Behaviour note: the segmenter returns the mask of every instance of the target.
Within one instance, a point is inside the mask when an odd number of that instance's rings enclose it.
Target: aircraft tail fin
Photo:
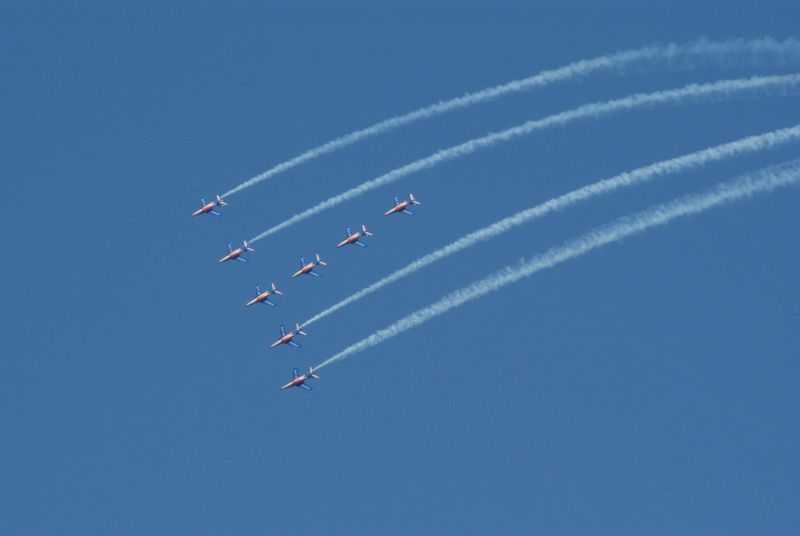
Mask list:
[[[277,288],[275,283],[273,282],[271,285],[273,292],[274,293],[280,295],[284,294]]]
[[[324,266],[327,266],[327,263],[323,260],[321,258],[318,252],[316,255],[316,259],[318,263]]]
[[[309,369],[309,375],[310,377],[315,379],[319,379],[319,376],[313,372],[313,367],[310,366]]]
[[[219,205],[224,206],[228,206],[228,204],[221,196],[217,195],[216,198]]]
[[[253,252],[255,251],[254,248],[250,247],[248,243],[248,241],[244,240],[246,241],[243,241],[244,250],[247,251]]]
[[[409,198],[413,205],[421,205],[421,202],[416,199],[413,194],[409,194]]]
[[[366,225],[362,224],[361,229],[362,227],[362,232],[363,232],[365,236],[373,236],[372,233],[367,230]]]
[[[296,332],[304,336],[307,336],[307,333],[303,331],[300,324],[296,324]]]

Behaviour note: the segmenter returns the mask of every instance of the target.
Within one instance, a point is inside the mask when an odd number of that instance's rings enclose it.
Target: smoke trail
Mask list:
[[[625,238],[645,231],[653,227],[666,224],[676,218],[699,213],[713,207],[764,192],[768,192],[780,187],[800,182],[800,160],[794,160],[778,166],[774,166],[740,178],[731,182],[719,184],[709,192],[685,196],[672,201],[620,219],[608,225],[597,228],[558,247],[553,248],[529,260],[522,260],[516,265],[506,267],[484,278],[450,293],[431,305],[417,311],[382,329],[324,361],[315,368],[316,370],[383,342],[452,309],[538,272]]]
[[[437,152],[427,157],[403,166],[328,199],[292,217],[252,238],[251,242],[257,241],[348,200],[413,173],[433,167],[443,162],[472,153],[478,150],[553,126],[562,126],[577,120],[598,117],[614,112],[664,104],[680,104],[715,99],[720,100],[748,94],[784,94],[796,90],[800,84],[800,74],[754,77],[747,79],[724,80],[705,84],[691,84],[682,88],[667,90],[646,94],[635,94],[620,99],[597,103],[591,103],[537,120],[532,120],[497,133],[492,133]]]
[[[693,68],[698,61],[706,60],[714,62],[722,66],[743,64],[760,65],[771,61],[779,64],[800,59],[800,42],[792,37],[781,42],[768,37],[754,40],[739,39],[728,41],[714,42],[703,39],[686,44],[653,45],[639,49],[623,51],[591,59],[578,61],[556,69],[543,71],[536,75],[433,104],[403,115],[388,119],[320,145],[251,178],[225,193],[222,197],[227,197],[281,173],[324,155],[346,147],[364,139],[384,133],[410,123],[514,93],[525,91],[607,70],[623,71],[627,67],[660,60],[684,68]]]
[[[796,141],[800,138],[800,124],[792,127],[745,138],[667,160],[662,161],[585,186],[520,212],[468,234],[449,244],[412,262],[403,268],[398,270],[326,309],[304,322],[303,326],[309,325],[384,287],[448,256],[499,235],[551,213],[568,207],[576,203],[609,193],[617,189],[643,183],[665,175],[684,171],[726,158],[777,147],[784,144]]]

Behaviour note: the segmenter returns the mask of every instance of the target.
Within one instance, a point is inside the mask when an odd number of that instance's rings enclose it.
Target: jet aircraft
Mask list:
[[[222,263],[231,260],[235,259],[245,263],[249,261],[241,256],[247,252],[252,252],[256,250],[249,246],[247,241],[243,241],[243,246],[234,250],[230,244],[228,244],[229,253],[220,259],[217,263]]]
[[[273,282],[271,286],[271,290],[266,290],[262,292],[260,286],[256,285],[257,295],[245,305],[248,306],[258,303],[265,303],[271,306],[276,306],[273,302],[269,300],[269,297],[273,295],[273,294],[282,295],[282,291],[278,290],[274,282]]]
[[[365,225],[362,224],[361,231],[357,231],[356,233],[352,233],[350,227],[346,228],[346,238],[339,243],[336,247],[339,248],[351,244],[355,244],[362,247],[366,247],[366,244],[359,239],[363,237],[369,237],[373,234],[367,230]]]
[[[384,213],[385,216],[392,215],[390,214],[402,212],[409,215],[414,215],[408,208],[410,206],[421,205],[421,202],[415,199],[413,194],[409,194],[409,199],[401,202],[399,201],[398,197],[394,197],[395,204],[390,210]]]
[[[219,207],[229,205],[217,194],[216,200],[208,203],[206,203],[205,199],[201,199],[202,207],[196,211],[192,215],[192,217],[207,213],[210,213],[217,216],[222,215],[214,209],[219,206]]]
[[[271,344],[271,348],[277,347],[282,344],[288,344],[296,348],[300,348],[302,346],[293,340],[298,334],[305,336],[308,334],[304,332],[299,324],[296,324],[296,329],[287,333],[283,325],[280,326],[281,337],[273,343]]]
[[[303,257],[300,258],[301,262],[301,267],[290,278],[294,278],[300,275],[307,274],[319,277],[319,275],[313,270],[317,265],[327,266],[327,263],[321,259],[320,255],[317,252],[316,257],[316,261],[312,261],[307,263]]]
[[[306,374],[298,375],[298,369],[295,367],[293,370],[293,379],[288,383],[281,388],[282,391],[291,387],[298,387],[302,388],[306,390],[313,390],[310,386],[305,383],[311,379],[319,379],[319,376],[314,373],[312,367],[309,367],[309,372]]]

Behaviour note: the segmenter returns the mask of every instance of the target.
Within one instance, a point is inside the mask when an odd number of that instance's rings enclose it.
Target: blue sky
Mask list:
[[[724,78],[796,71],[790,67],[655,71],[593,77],[503,99],[404,128],[330,155],[232,197],[223,217],[189,218],[199,202],[315,145],[420,106],[604,53],[658,42],[794,35],[800,18],[797,2],[619,2],[603,7],[594,2],[343,3],[192,5],[12,2],[1,7],[0,170],[5,185],[3,335],[0,533],[9,534],[408,534],[548,533],[553,534],[792,534],[800,522],[797,454],[800,317],[797,188],[695,216],[593,253],[482,299],[321,372],[313,392],[280,392],[294,366],[307,367],[468,282],[628,213],[798,155],[797,146],[727,161],[564,211],[436,265],[311,326],[302,349],[267,349],[281,325],[303,320],[345,296],[461,235],[584,184],[659,160],[800,122],[800,97],[788,96],[633,112],[536,134],[419,173],[259,242],[249,264],[216,265],[227,243],[248,238],[322,199],[442,148],[584,103]],[[425,202],[414,218],[383,218],[393,196],[412,192]],[[298,261],[318,251],[331,263],[319,279],[288,280]],[[376,233],[368,248],[334,249],[345,228],[365,223]],[[243,306],[258,285],[275,280],[285,292],[275,308]]]

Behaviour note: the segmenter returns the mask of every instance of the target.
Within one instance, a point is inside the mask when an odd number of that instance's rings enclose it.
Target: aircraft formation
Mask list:
[[[280,326],[280,337],[270,345],[270,349],[285,345],[298,349],[303,346],[295,340],[298,335],[308,336],[300,324],[295,324],[295,330],[287,331],[285,325]],[[354,233],[350,227],[346,227],[345,238],[337,244],[336,248],[352,245],[363,247],[367,246],[365,239],[374,236],[363,223],[359,230]],[[309,275],[319,278],[320,274],[315,270],[322,266],[327,266],[327,262],[322,259],[319,253],[316,253],[312,261],[307,261],[304,257],[300,257],[300,268],[289,277],[294,278],[303,275]],[[277,305],[270,299],[284,294],[278,288],[275,282],[271,282],[271,289],[263,290],[257,284],[256,289],[256,295],[244,305],[249,306],[258,304]],[[256,251],[247,241],[243,241],[242,246],[235,249],[228,243],[228,253],[217,261],[219,265],[232,260],[248,263],[247,255]],[[308,373],[300,374],[296,367],[292,371],[293,376],[291,381],[281,387],[281,391],[294,387],[301,388],[305,390],[313,390],[307,382],[312,379],[320,379],[311,366]],[[401,213],[408,215],[414,215],[409,208],[423,204],[410,193],[408,199],[401,201],[398,197],[394,197],[394,204],[383,216],[388,216]],[[215,200],[207,203],[205,199],[201,199],[201,207],[193,213],[192,217],[207,214],[222,216],[217,209],[229,205],[221,196],[217,195]]]

